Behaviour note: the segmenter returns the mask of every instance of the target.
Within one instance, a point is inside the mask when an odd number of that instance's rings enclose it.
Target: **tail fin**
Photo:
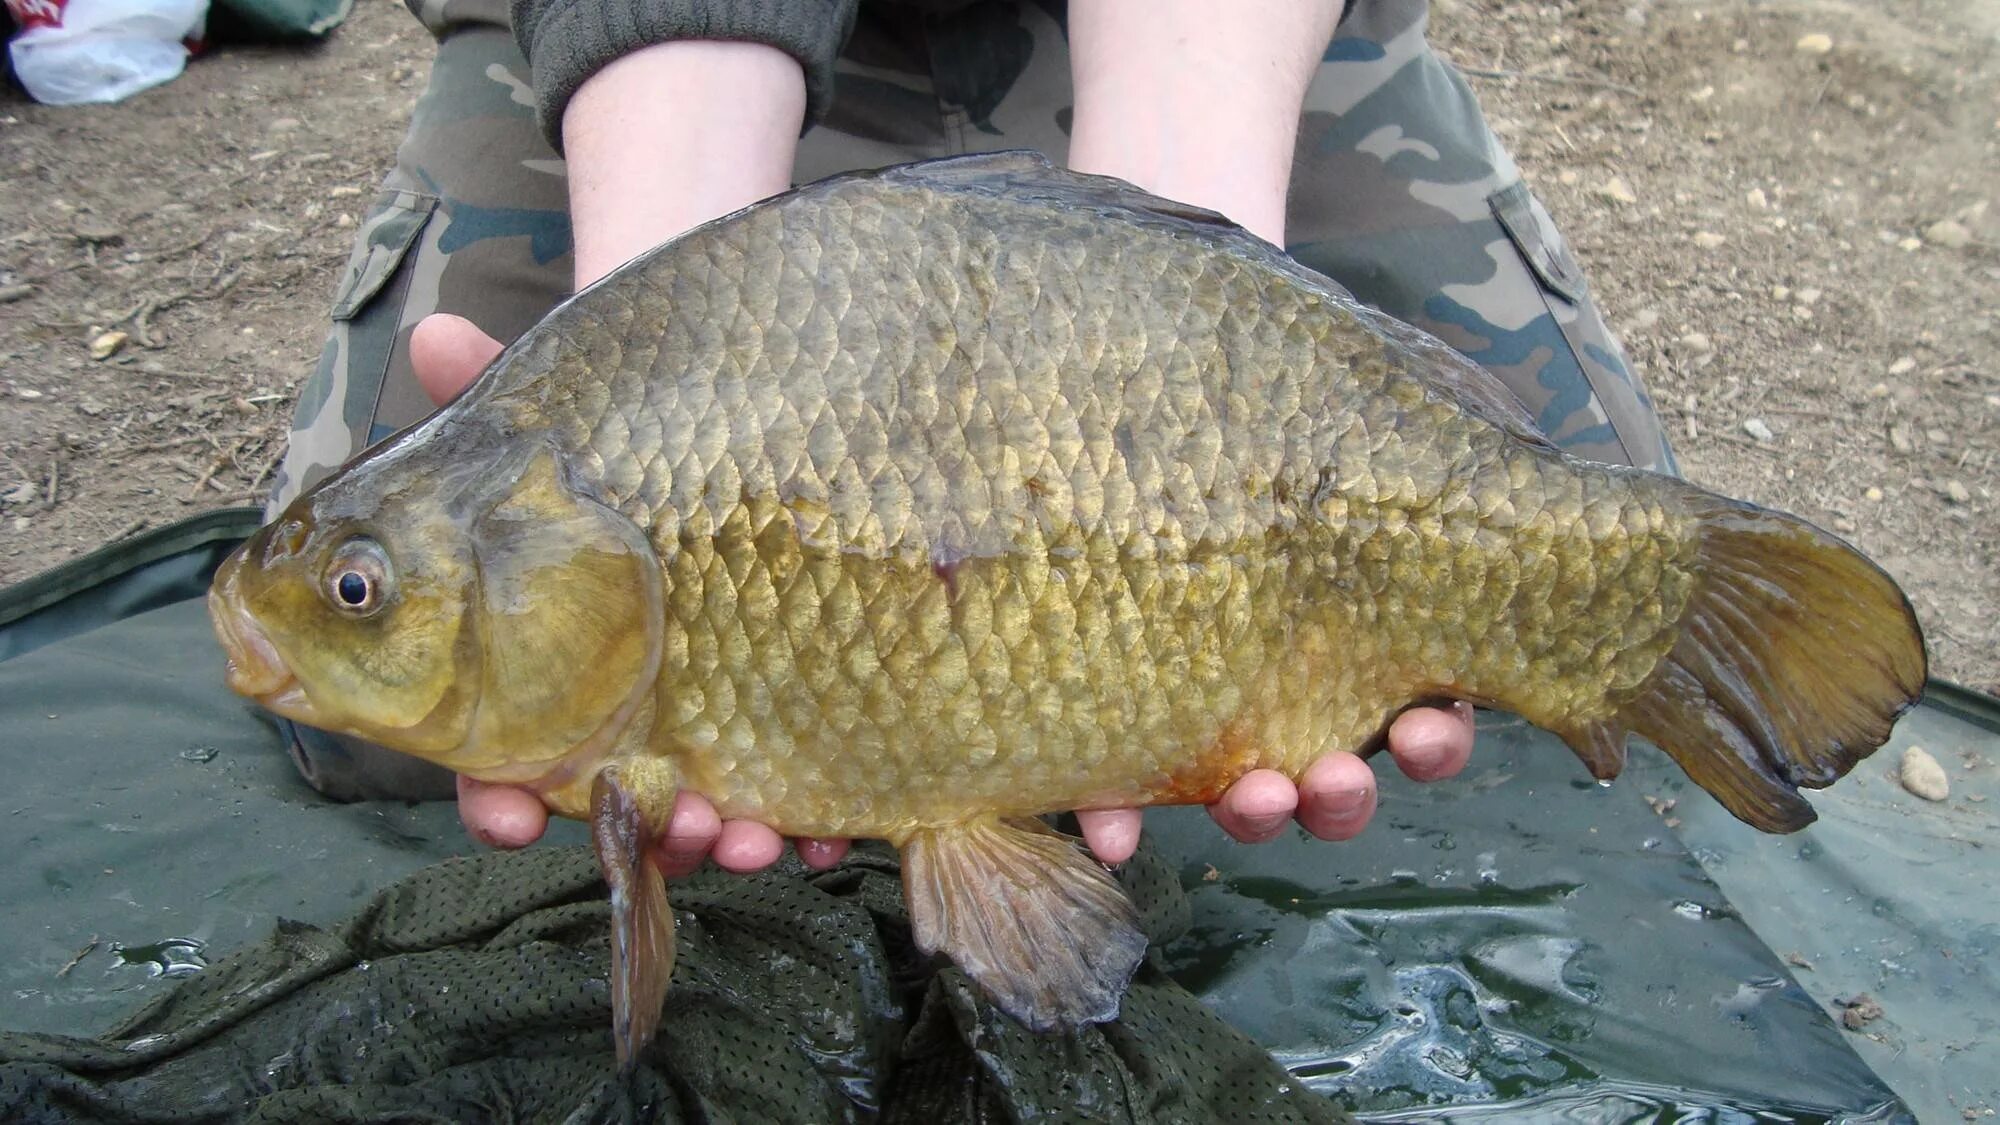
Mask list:
[[[1802,520],[1705,494],[1693,498],[1702,517],[1695,589],[1682,616],[1678,642],[1612,720],[1569,733],[1568,742],[1602,776],[1617,769],[1604,752],[1629,730],[1654,742],[1738,818],[1766,832],[1792,832],[1812,822],[1816,814],[1797,789],[1827,787],[1886,741],[1896,719],[1920,698],[1927,672],[1924,638],[1909,602],[1892,579],[1852,547]]]

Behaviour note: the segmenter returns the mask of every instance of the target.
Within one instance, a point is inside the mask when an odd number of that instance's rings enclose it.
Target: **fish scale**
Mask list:
[[[1019,154],[993,154],[828,180],[706,225],[632,262],[553,312],[442,412],[316,486],[219,570],[212,604],[236,689],[291,717],[427,756],[481,780],[530,786],[557,812],[590,819],[614,903],[614,1032],[624,1060],[651,1036],[671,967],[672,919],[653,848],[682,789],[791,835],[885,837],[899,846],[917,945],[952,956],[1002,1008],[1036,1030],[1109,1018],[1146,945],[1130,903],[1099,865],[1030,818],[1059,810],[1211,801],[1254,767],[1298,778],[1325,753],[1366,749],[1402,708],[1441,697],[1495,704],[1557,732],[1600,779],[1619,772],[1628,732],[1654,740],[1739,818],[1776,832],[1811,821],[1798,787],[1828,785],[1881,744],[1924,683],[1922,636],[1896,585],[1850,547],[1803,522],[1654,474],[1575,461],[1552,446],[1493,377],[1434,339],[1379,315],[1219,217]]]

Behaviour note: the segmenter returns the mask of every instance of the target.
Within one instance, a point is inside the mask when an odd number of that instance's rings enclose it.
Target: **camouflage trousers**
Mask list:
[[[1352,0],[1309,87],[1288,198],[1287,251],[1368,303],[1435,334],[1492,371],[1519,397],[1555,442],[1581,457],[1672,471],[1675,464],[1642,386],[1594,305],[1576,259],[1483,117],[1467,85],[1427,45],[1428,0]],[[508,29],[506,0],[406,0],[440,42],[433,69],[396,162],[366,216],[333,300],[332,327],[317,368],[303,389],[270,511],[362,450],[431,411],[410,370],[409,341],[416,323],[434,312],[458,313],[504,343],[522,334],[569,292],[572,266],[564,164],[538,131],[525,63]],[[1070,111],[1069,57],[1058,5],[987,0],[942,17],[864,2],[826,119],[800,140],[794,181],[929,157],[1026,147],[1065,159]],[[448,795],[451,781],[439,768],[308,730],[293,730],[294,756],[313,785],[335,797]]]

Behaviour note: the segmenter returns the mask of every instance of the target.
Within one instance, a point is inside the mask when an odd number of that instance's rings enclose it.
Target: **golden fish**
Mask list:
[[[673,953],[672,917],[648,848],[682,786],[789,835],[885,838],[900,847],[914,931],[923,949],[948,953],[1006,1010],[1037,1029],[1111,1018],[1145,946],[1130,902],[1085,851],[1032,819],[1053,810],[1209,801],[1254,767],[1298,775],[1322,753],[1365,747],[1411,702],[1450,696],[1508,709],[1564,737],[1600,779],[1620,771],[1628,731],[1652,740],[1742,820],[1778,832],[1813,819],[1797,788],[1827,786],[1880,744],[1926,679],[1923,638],[1895,583],[1856,552],[1810,525],[1647,472],[1580,462],[1552,448],[1499,383],[1443,344],[1381,316],[1224,220],[1024,153],[950,159],[822,181],[704,226],[631,263],[554,311],[451,405],[319,484],[240,549],[219,572],[210,601],[235,689],[300,722],[363,737],[481,779],[533,787],[561,814],[590,819],[614,900],[614,1034],[623,1061],[646,1044],[660,1015]]]

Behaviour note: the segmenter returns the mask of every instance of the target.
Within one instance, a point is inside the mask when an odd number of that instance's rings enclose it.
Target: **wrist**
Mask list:
[[[748,42],[688,40],[654,45],[617,59],[580,85],[565,107],[562,120],[575,248],[575,279],[579,289],[638,254],[697,225],[787,189],[805,110],[804,74],[796,59],[774,48]]]
[[[1283,243],[1286,196],[1304,95],[1340,12],[1340,0],[1247,0],[1220,18],[1211,4],[1189,0],[1076,0],[1069,9],[1076,100],[1069,161],[1075,170],[1117,176],[1175,200],[1217,210],[1269,241]]]

